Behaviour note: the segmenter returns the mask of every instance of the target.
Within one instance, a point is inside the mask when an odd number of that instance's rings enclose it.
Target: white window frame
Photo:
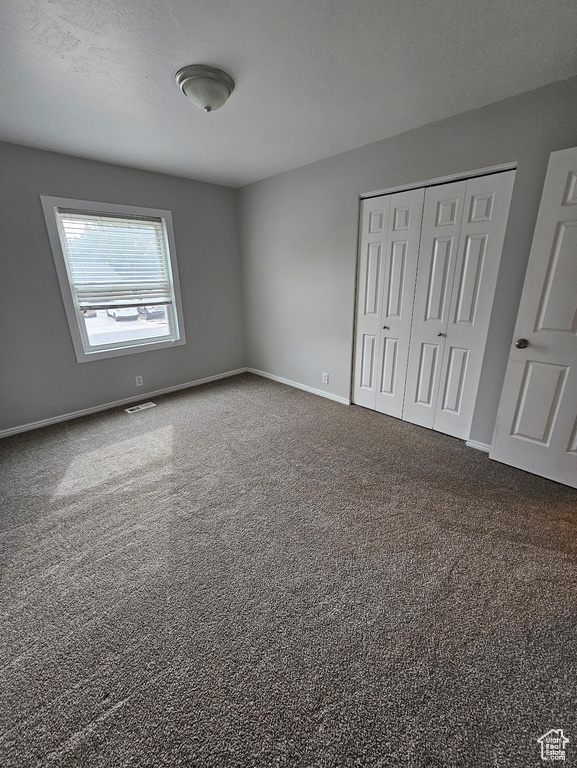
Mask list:
[[[171,211],[166,210],[64,198],[40,195],[43,210],[61,292],[76,357],[79,363],[172,347],[186,344],[183,312],[177,263],[175,242]],[[126,342],[117,342],[91,350],[86,348],[89,346],[83,312],[76,304],[71,287],[71,282],[60,236],[57,215],[59,208],[91,214],[102,215],[110,214],[118,216],[154,218],[162,220],[165,234],[165,247],[172,277],[172,285],[174,300],[174,326],[171,312],[166,313],[169,326],[175,337],[168,340],[154,337]]]

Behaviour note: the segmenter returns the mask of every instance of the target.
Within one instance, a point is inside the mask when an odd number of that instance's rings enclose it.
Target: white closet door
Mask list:
[[[467,181],[461,181],[426,189],[411,335],[403,418],[408,421],[431,428],[434,424],[439,384],[439,378],[449,312],[464,201]]]
[[[524,285],[515,332],[515,344],[511,350],[490,454],[492,458],[577,488],[577,148],[552,153],[548,168]]]
[[[361,208],[360,250],[357,283],[357,314],[355,334],[355,354],[353,399],[356,404],[375,409],[377,382],[377,350],[380,337],[383,293],[384,259],[388,229],[390,195],[363,200]]]
[[[514,181],[516,172],[512,171],[468,180],[450,309],[441,369],[439,390],[434,425],[435,430],[463,439],[468,439],[472,421],[500,263]]]
[[[363,202],[362,210],[355,352],[354,403],[465,439],[469,437],[515,175],[512,171],[421,189],[370,199]]]
[[[376,410],[398,418],[402,416],[412,316],[422,219],[424,192],[423,188],[391,195],[386,255],[384,265],[382,310],[380,336],[378,345],[377,368]]]

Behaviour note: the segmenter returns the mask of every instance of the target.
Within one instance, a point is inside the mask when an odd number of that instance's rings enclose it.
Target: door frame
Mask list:
[[[359,194],[357,205],[357,237],[355,263],[352,334],[351,345],[349,401],[353,405],[355,365],[358,298],[358,291],[362,221],[361,217],[363,201],[368,199],[410,190],[430,187],[509,171],[518,169],[518,161],[513,161],[508,163],[437,177],[423,181],[399,185],[375,191]]]
[[[428,180],[400,185],[384,189],[360,194],[359,196],[360,200],[391,194],[398,192],[450,183],[455,181],[466,180],[477,177],[513,170],[517,170],[518,162],[516,161],[493,166],[462,172],[434,178]]]

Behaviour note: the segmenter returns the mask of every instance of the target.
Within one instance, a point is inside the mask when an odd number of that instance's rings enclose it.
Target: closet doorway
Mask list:
[[[361,202],[353,387],[353,403],[464,439],[468,439],[474,410],[513,186],[516,171],[509,169],[443,183],[430,182],[418,188],[369,197]]]

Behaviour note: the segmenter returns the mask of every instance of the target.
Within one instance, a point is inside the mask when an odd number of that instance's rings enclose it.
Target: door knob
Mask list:
[[[439,337],[444,337],[445,335],[444,333],[440,332],[438,332],[437,335]]]
[[[389,327],[385,325],[384,327],[383,325],[383,329],[385,330],[388,330],[389,328]]]
[[[521,349],[528,348],[529,344],[528,340],[524,338],[521,338],[517,340],[515,344],[516,348]]]

